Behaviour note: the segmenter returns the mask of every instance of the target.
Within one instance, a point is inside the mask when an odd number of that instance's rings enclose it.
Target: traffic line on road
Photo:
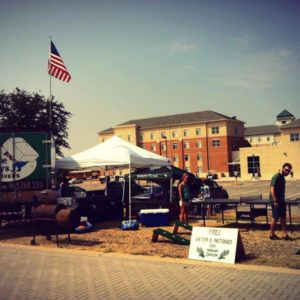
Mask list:
[[[290,194],[284,198],[288,199],[291,199],[295,197],[295,196],[299,196],[300,198],[300,191],[299,193],[291,194]]]
[[[230,193],[230,196],[234,195],[238,195],[249,194],[250,192],[250,194],[254,192],[256,192],[257,194],[258,190],[256,188],[255,190],[251,190],[246,192],[240,192]]]

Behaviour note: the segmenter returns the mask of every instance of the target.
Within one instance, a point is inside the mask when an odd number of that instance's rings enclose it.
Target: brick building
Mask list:
[[[196,174],[202,176],[210,170],[213,170],[220,174],[229,175],[229,167],[228,163],[232,161],[232,151],[237,151],[241,147],[245,146],[244,133],[244,122],[236,119],[236,117],[229,117],[213,111],[203,111],[165,116],[133,120],[128,121],[99,132],[100,143],[114,135],[118,136],[138,146],[163,156],[168,157],[173,165]]]

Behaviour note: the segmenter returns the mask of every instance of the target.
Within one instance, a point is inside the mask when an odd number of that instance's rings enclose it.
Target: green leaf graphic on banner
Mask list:
[[[229,253],[230,251],[228,250],[224,250],[220,255],[218,258],[219,260],[224,259],[225,259],[225,258]]]
[[[197,247],[197,251],[199,255],[199,256],[204,258],[205,257],[203,249],[200,247],[201,248]]]

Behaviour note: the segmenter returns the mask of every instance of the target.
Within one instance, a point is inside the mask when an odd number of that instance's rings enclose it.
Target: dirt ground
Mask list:
[[[189,246],[176,244],[160,236],[158,243],[151,243],[152,235],[154,227],[145,227],[141,226],[139,230],[133,231],[124,231],[118,228],[122,221],[105,221],[95,224],[94,230],[88,233],[80,234],[71,233],[71,244],[68,243],[67,235],[59,235],[60,247],[68,249],[77,249],[98,251],[104,253],[110,252],[125,253],[135,255],[148,255],[164,257],[181,258],[188,258]],[[300,251],[300,224],[294,225],[289,230],[294,230],[288,234],[295,239],[292,241],[286,241],[282,239],[275,241],[269,239],[269,227],[265,224],[257,224],[252,226],[248,223],[231,224],[227,218],[224,226],[220,220],[220,216],[215,220],[207,220],[206,226],[214,227],[221,226],[229,228],[239,228],[246,253],[246,257],[242,264],[249,264],[300,269],[300,255],[296,253]],[[22,223],[8,224],[0,229],[0,242],[26,245],[30,245],[32,238],[32,230],[30,222]],[[37,237],[37,246],[56,247],[55,235],[50,242],[44,236],[39,234]],[[178,233],[189,240],[191,232],[190,231],[180,228]],[[194,219],[189,223],[194,226],[203,226],[202,221],[198,219]],[[163,228],[169,231],[173,231],[173,225]],[[282,236],[279,227],[277,232],[278,236]]]

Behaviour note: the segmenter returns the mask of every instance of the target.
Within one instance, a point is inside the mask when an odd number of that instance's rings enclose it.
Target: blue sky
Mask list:
[[[241,0],[166,1],[144,0],[103,1],[99,0],[75,1],[32,1],[0,1],[0,25],[1,57],[0,89],[10,92],[16,87],[49,96],[49,79],[47,68],[50,35],[72,76],[71,82],[67,83],[52,78],[52,93],[73,115],[69,124],[69,142],[72,148],[66,155],[76,153],[98,143],[97,132],[122,122],[133,119],[206,110],[212,110],[245,121],[247,126],[274,124],[276,115],[285,108],[300,119],[300,107],[299,103],[300,85],[300,1],[278,0],[245,1]]]

